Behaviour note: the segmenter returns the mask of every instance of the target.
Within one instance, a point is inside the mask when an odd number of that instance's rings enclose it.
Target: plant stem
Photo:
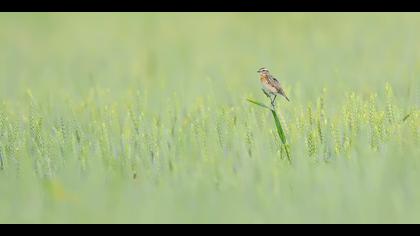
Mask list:
[[[4,170],[4,164],[2,155],[1,148],[0,149],[0,170]]]

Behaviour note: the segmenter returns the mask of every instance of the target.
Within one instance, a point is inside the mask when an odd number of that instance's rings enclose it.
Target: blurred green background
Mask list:
[[[417,59],[420,51],[418,26],[420,22],[418,14],[411,13],[253,13],[35,13],[2,13],[0,17],[1,30],[1,78],[5,81],[1,87],[1,94],[5,99],[17,96],[22,89],[33,88],[33,92],[57,91],[70,96],[74,95],[83,96],[94,85],[112,89],[117,98],[129,88],[148,89],[150,98],[158,98],[164,93],[153,93],[154,90],[165,91],[167,96],[182,91],[184,103],[209,94],[209,90],[227,96],[213,96],[218,103],[236,104],[241,99],[235,94],[253,94],[258,83],[256,70],[262,66],[266,66],[281,79],[292,95],[302,101],[313,101],[324,87],[333,87],[330,92],[339,96],[345,91],[352,90],[364,93],[377,88],[385,81],[390,81],[401,94],[415,93],[407,89],[413,87],[419,67]]]
[[[420,176],[419,146],[420,62],[420,15],[416,13],[0,13],[0,149],[3,165],[0,175],[0,222],[115,222],[272,223],[295,222],[420,222],[420,192],[416,183]],[[262,66],[267,67],[282,83],[292,102],[278,99],[278,106],[291,146],[294,163],[291,167],[283,158],[284,154],[269,113],[245,101],[246,97],[269,103],[260,89],[257,71]]]

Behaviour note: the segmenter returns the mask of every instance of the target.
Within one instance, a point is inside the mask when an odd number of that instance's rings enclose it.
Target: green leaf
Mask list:
[[[246,100],[261,107],[262,107],[270,110],[273,116],[279,137],[285,149],[287,157],[288,157],[288,160],[291,164],[291,159],[289,151],[289,147],[287,143],[286,137],[285,135],[276,111],[273,109],[267,106],[262,103],[249,99]]]
[[[262,103],[252,100],[248,98],[247,101],[251,102],[252,103],[260,106],[270,110],[274,110],[273,109],[267,106]]]

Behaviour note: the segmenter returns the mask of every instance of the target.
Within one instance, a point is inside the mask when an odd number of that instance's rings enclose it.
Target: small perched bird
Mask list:
[[[288,97],[286,95],[279,81],[270,74],[269,70],[263,67],[264,68],[260,68],[257,72],[259,73],[260,77],[260,81],[262,85],[262,90],[265,94],[265,95],[271,99],[271,103],[273,107],[274,105],[275,100],[278,95],[284,96],[287,101],[290,101]],[[274,98],[271,97],[274,96]]]

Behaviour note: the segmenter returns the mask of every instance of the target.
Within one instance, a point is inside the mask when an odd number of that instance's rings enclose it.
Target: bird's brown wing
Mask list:
[[[275,87],[278,93],[285,97],[288,101],[290,101],[284,91],[280,83],[276,78],[272,77],[273,84]]]

